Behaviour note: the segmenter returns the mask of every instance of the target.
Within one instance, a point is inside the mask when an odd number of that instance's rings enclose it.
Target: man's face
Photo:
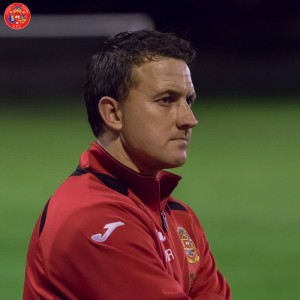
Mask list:
[[[198,123],[191,109],[191,105],[195,98],[195,93],[189,69],[185,62],[176,59],[166,58],[159,60],[153,60],[133,69],[133,75],[137,81],[137,85],[131,89],[128,96],[121,105],[122,121],[122,128],[120,134],[122,144],[128,158],[133,164],[132,168],[145,174],[155,174],[161,169],[181,166],[186,160],[188,143],[191,135],[191,129]]]

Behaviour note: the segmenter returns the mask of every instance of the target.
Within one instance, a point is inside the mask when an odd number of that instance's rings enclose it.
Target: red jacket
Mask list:
[[[90,149],[82,154],[79,168],[61,185],[48,202],[34,229],[28,250],[23,300],[37,299],[130,300],[142,299],[157,300],[180,299],[217,300],[231,299],[230,290],[223,276],[218,272],[202,227],[194,213],[188,206],[173,199],[170,195],[180,179],[177,175],[162,171],[157,178],[138,174],[118,162],[102,149],[97,143],[93,143]]]

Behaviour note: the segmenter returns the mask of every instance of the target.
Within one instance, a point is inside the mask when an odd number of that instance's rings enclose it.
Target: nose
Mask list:
[[[194,114],[192,110],[190,105],[184,101],[185,102],[181,105],[180,105],[178,113],[177,124],[178,128],[185,129],[189,129],[195,127],[198,123],[197,119],[196,119]]]

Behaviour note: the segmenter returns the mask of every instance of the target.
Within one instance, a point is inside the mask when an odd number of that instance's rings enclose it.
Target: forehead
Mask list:
[[[181,89],[188,90],[188,92],[193,89],[193,85],[191,75],[189,68],[185,62],[181,60],[170,58],[162,58],[162,59],[150,61],[145,63],[140,66],[134,68],[134,72],[133,72],[137,82],[137,88],[150,90],[177,89],[175,90]]]

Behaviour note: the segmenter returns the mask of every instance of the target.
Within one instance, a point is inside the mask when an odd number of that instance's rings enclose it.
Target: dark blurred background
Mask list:
[[[37,15],[46,15],[89,14],[99,19],[98,14],[123,13],[144,13],[152,20],[154,29],[174,32],[190,40],[198,50],[198,60],[193,72],[198,94],[206,96],[215,96],[219,99],[238,97],[256,96],[262,101],[290,98],[296,99],[300,93],[300,1],[294,0],[277,1],[255,0],[204,1],[188,0],[175,1],[165,0],[141,1],[133,0],[123,1],[119,0],[97,1],[88,0],[79,2],[23,1],[29,8],[32,14],[32,25]],[[62,94],[80,96],[82,88],[82,74],[85,63],[92,53],[97,51],[103,41],[103,37],[34,37],[20,38],[22,33],[10,29],[10,36],[0,35],[0,95],[2,99],[12,95],[16,96],[31,97],[42,94],[62,96]],[[1,13],[9,5],[10,1],[0,1]],[[0,29],[6,26],[2,19],[0,23]],[[23,32],[30,31],[30,24]],[[88,22],[79,25],[84,27]]]
[[[188,161],[183,167],[172,171],[184,177],[174,196],[192,206],[204,226],[219,267],[229,281],[233,291],[233,299],[242,300],[265,299],[298,299],[300,294],[299,191],[300,149],[300,0],[269,1],[263,0],[197,0],[140,0],[72,1],[24,1],[32,13],[31,23],[23,30],[11,30],[0,17],[0,162],[2,176],[0,182],[0,299],[21,299],[22,294],[27,247],[33,227],[46,202],[62,181],[72,173],[77,164],[79,156],[94,138],[87,122],[82,93],[84,67],[91,55],[98,51],[107,35],[130,29],[152,28],[164,31],[172,31],[190,40],[199,53],[192,71],[193,79],[199,97],[192,109],[200,123],[194,131]],[[1,16],[10,2],[0,1]]]

